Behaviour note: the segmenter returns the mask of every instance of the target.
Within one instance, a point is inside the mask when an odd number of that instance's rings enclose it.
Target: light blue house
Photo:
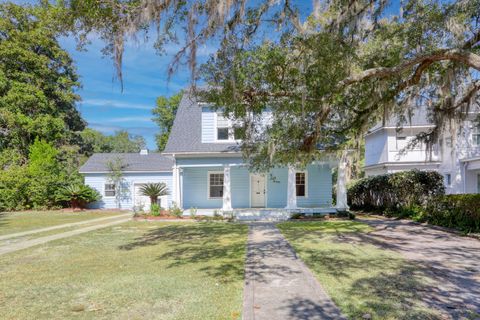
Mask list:
[[[182,98],[167,145],[163,153],[147,153],[127,156],[129,165],[125,171],[128,175],[126,185],[131,191],[122,203],[126,208],[147,200],[138,193],[138,188],[142,183],[162,181],[166,183],[171,191],[171,195],[162,200],[162,206],[169,206],[174,203],[188,212],[188,208],[197,208],[199,214],[212,214],[215,210],[233,212],[238,216],[255,212],[262,214],[276,212],[287,214],[293,211],[307,212],[330,212],[336,210],[332,206],[332,169],[335,164],[331,161],[317,161],[300,170],[292,167],[275,168],[266,173],[257,173],[249,171],[242,158],[231,122],[219,112],[196,100],[194,96],[187,93]],[[97,172],[91,168],[102,167],[99,163],[112,156],[104,154],[92,156],[81,170],[85,177],[85,182],[100,191],[107,198],[98,206],[111,207],[114,203],[108,200],[106,190],[110,187],[105,171]],[[340,199],[337,203],[344,209],[346,201]],[[149,166],[141,165],[147,161]]]

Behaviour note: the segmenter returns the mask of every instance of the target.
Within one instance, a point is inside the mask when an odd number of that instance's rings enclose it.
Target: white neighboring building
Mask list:
[[[433,147],[430,152],[423,143],[414,147],[406,148],[411,140],[419,133],[426,132],[433,127],[424,110],[419,110],[401,129],[397,131],[397,119],[392,119],[371,129],[365,138],[365,170],[366,176],[370,176],[414,169],[425,170],[435,170],[443,175],[447,193],[480,193],[480,128],[475,120],[479,113],[475,112],[470,114],[462,125],[447,131]]]

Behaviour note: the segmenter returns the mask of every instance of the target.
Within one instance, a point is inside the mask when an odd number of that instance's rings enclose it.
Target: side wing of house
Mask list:
[[[140,188],[147,183],[165,183],[170,194],[160,197],[159,202],[160,206],[167,208],[172,206],[172,193],[173,189],[172,172],[173,159],[165,157],[158,153],[148,154],[141,154],[121,153],[119,154],[94,154],[81,169],[80,171],[84,176],[85,184],[90,186],[98,191],[101,196],[101,200],[95,203],[91,204],[91,208],[117,209],[132,209],[136,208],[148,211],[150,206],[150,199],[141,193]],[[124,165],[124,169],[118,186],[116,187],[109,177],[108,162],[113,161],[122,161]]]

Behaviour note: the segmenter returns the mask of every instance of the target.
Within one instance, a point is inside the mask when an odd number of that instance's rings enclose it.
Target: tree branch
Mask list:
[[[388,68],[384,67],[374,68],[368,69],[360,73],[347,78],[339,83],[339,87],[343,87],[365,80],[373,78],[380,79],[394,76],[418,64],[426,63],[428,61],[432,61],[427,64],[429,65],[434,62],[442,61],[446,61],[446,60],[459,62],[477,70],[480,71],[480,56],[471,52],[459,49],[452,49],[448,50],[440,50],[431,54],[423,55],[404,62],[397,66]],[[417,68],[415,73],[417,77],[420,77],[422,72],[427,68]]]

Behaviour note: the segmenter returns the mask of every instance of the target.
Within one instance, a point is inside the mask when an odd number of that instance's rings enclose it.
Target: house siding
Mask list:
[[[183,169],[183,184],[183,208],[186,209],[195,207],[198,208],[222,208],[222,199],[208,199],[208,171],[223,171],[223,169],[219,167],[202,167],[200,168],[187,168]]]
[[[201,120],[201,139],[202,143],[210,143],[215,142],[215,130],[216,126],[215,119],[215,113],[211,108],[207,107],[203,107],[202,109]]]
[[[168,172],[163,173],[124,173],[123,177],[124,179],[124,185],[125,193],[122,197],[120,205],[121,209],[132,209],[134,205],[134,192],[133,187],[135,183],[162,182],[166,183],[168,190],[169,188],[170,194],[166,198],[166,203],[169,208],[172,202],[172,198],[171,194],[172,190],[172,173]],[[106,173],[86,173],[85,176],[85,184],[97,190],[102,196],[101,200],[90,205],[91,208],[99,208],[112,209],[117,208],[116,200],[115,197],[104,197],[104,185],[109,182]]]
[[[210,158],[210,163],[216,163],[216,166],[202,167],[184,167],[182,174],[183,196],[183,208],[186,209],[194,207],[204,209],[222,209],[222,199],[208,199],[208,171],[223,171],[223,166],[219,163],[223,160],[228,163],[234,161],[233,159],[225,158],[213,161]],[[327,165],[310,165],[306,167],[307,175],[307,197],[297,197],[297,205],[300,207],[323,207],[331,205],[332,193],[331,187],[332,183],[331,168]],[[287,194],[288,172],[287,168],[274,168],[266,176],[266,208],[284,208],[287,203]],[[241,166],[233,166],[231,169],[231,182],[232,208],[250,208],[250,173],[247,167]],[[203,165],[206,159],[196,159],[198,163]],[[195,159],[189,159],[188,165],[192,165]],[[181,163],[185,164],[184,159],[176,162]]]

